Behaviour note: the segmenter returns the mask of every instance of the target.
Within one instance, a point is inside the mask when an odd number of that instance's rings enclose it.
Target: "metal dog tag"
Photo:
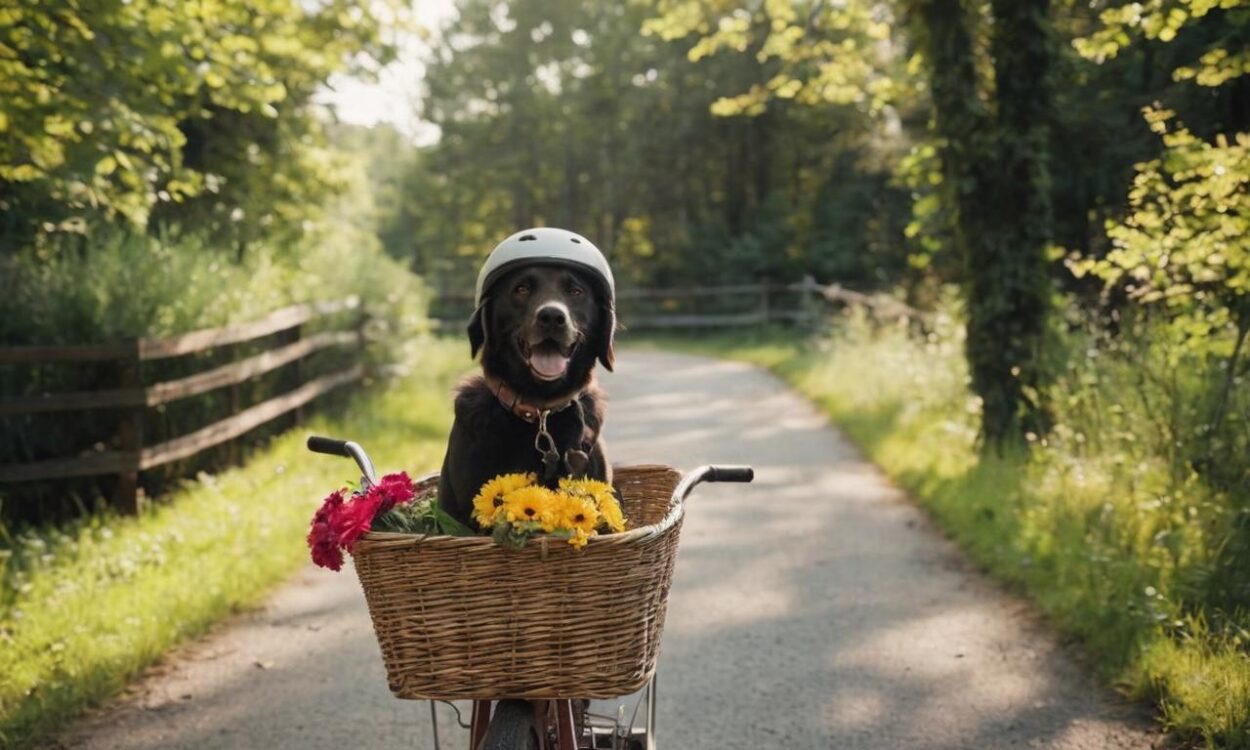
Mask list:
[[[543,478],[544,482],[549,482],[554,480],[559,473],[560,465],[560,455],[554,450],[547,450],[542,454],[543,474]]]
[[[586,476],[589,462],[589,458],[586,452],[574,449],[570,449],[564,453],[564,465],[568,473],[574,477],[582,477]]]

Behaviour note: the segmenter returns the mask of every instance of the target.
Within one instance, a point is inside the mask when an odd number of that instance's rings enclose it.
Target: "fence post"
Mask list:
[[[134,406],[126,407],[122,414],[117,435],[119,450],[133,455],[133,464],[120,474],[113,498],[115,507],[123,514],[137,515],[141,512],[144,502],[144,497],[138,482],[140,455],[143,444],[143,420],[146,406],[141,403]],[[119,361],[118,384],[121,389],[142,388],[143,383],[138,339],[129,342],[130,351]]]
[[[293,362],[292,377],[294,382],[290,390],[295,390],[301,387],[305,382],[303,365],[304,357],[301,357]],[[287,337],[290,344],[298,343],[302,337],[303,323],[292,328]],[[293,411],[293,427],[297,428],[303,425],[305,416],[302,404]]]
[[[229,414],[232,416],[239,413],[242,408],[241,383],[235,383],[230,385],[227,391]],[[225,460],[230,465],[240,465],[242,453],[238,440],[231,440],[224,445]],[[229,344],[220,348],[226,353],[227,360],[231,363],[238,362],[239,344]]]
[[[363,300],[359,304],[359,309],[356,318],[355,329],[358,335],[357,346],[357,351],[358,361],[362,364],[366,364],[368,344],[366,334],[369,316]],[[368,368],[366,368],[366,378],[369,375]]]
[[[810,274],[806,274],[803,278],[800,287],[800,308],[802,312],[802,325],[809,328],[815,328],[818,320],[815,295],[819,294],[819,286]]]

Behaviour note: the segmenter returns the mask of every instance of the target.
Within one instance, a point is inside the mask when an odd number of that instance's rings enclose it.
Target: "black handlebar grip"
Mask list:
[[[347,457],[351,456],[346,447],[348,441],[319,436],[310,436],[307,441],[307,446],[310,451],[323,454]]]
[[[713,482],[737,482],[748,483],[754,480],[754,471],[752,467],[748,466],[711,466],[707,480]]]

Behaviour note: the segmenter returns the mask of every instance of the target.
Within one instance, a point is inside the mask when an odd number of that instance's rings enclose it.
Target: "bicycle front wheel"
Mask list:
[[[476,750],[537,750],[539,745],[533,705],[523,700],[505,700],[499,702],[494,709],[485,737]]]

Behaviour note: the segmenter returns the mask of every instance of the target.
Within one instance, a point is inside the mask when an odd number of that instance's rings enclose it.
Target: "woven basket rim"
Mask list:
[[[423,534],[377,531],[368,531],[357,540],[355,554],[377,548],[385,548],[437,541],[441,544],[471,547],[499,548],[489,535],[460,536],[440,534]],[[621,532],[597,535],[588,539],[588,546],[626,544],[655,538],[663,534],[679,521],[684,513],[684,502],[671,500],[669,510],[661,520],[655,523]],[[521,549],[533,547],[546,550],[552,542],[567,543],[564,538],[544,533],[532,535]],[[619,468],[667,470],[677,472],[679,481],[682,475],[679,469],[659,463],[616,467]],[[439,475],[434,473],[425,475],[416,483],[424,485],[436,480]]]

